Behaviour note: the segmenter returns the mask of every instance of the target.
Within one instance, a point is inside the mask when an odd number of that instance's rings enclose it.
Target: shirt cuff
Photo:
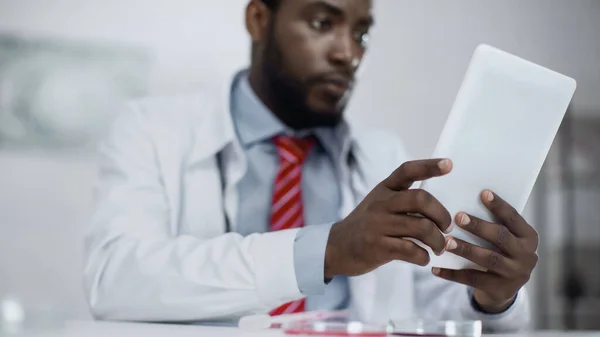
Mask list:
[[[526,289],[522,288],[518,293],[513,304],[502,313],[487,313],[477,310],[472,304],[472,295],[464,296],[461,301],[465,301],[459,306],[467,308],[460,317],[465,320],[478,320],[482,321],[483,333],[487,334],[506,333],[513,333],[530,329],[531,315]]]
[[[468,292],[470,300],[470,303],[473,309],[478,312],[483,314],[490,315],[500,315],[506,312],[513,307],[517,300],[518,294],[518,292],[515,296],[509,306],[502,311],[501,312],[493,313],[488,312],[481,308],[477,302],[476,301],[473,295],[473,289],[470,287],[468,287]]]
[[[294,264],[297,283],[300,291],[304,296],[315,295],[323,295],[327,284],[324,278],[325,253],[330,230],[333,224],[326,225],[320,225],[303,227],[297,233],[294,244]]]

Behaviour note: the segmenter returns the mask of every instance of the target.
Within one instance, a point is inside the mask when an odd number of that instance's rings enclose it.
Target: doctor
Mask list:
[[[359,319],[372,322],[418,318],[433,319],[482,320],[486,331],[513,331],[524,327],[530,318],[524,286],[537,262],[537,233],[511,206],[490,191],[482,191],[481,200],[497,218],[497,223],[489,223],[463,213],[451,214],[430,194],[409,187],[414,182],[451,173],[452,161],[445,159],[410,161],[397,140],[386,133],[365,131],[344,121],[343,111],[354,84],[354,76],[364,54],[372,22],[371,0],[251,0],[246,9],[246,25],[253,43],[250,69],[234,74],[215,90],[210,89],[188,96],[146,99],[132,104],[119,117],[102,147],[95,210],[86,238],[85,284],[92,313],[99,319],[174,322],[232,322],[241,316],[254,313],[279,314],[321,309],[330,310],[349,308]],[[457,254],[488,268],[487,272],[465,270],[457,271],[424,268],[430,259],[426,251],[405,238],[418,238],[438,254]],[[451,231],[451,215],[466,230],[497,245],[499,254],[441,234]]]

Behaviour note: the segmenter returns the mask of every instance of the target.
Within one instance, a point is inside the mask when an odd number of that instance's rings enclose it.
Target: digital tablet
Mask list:
[[[480,201],[480,194],[485,188],[493,191],[522,213],[535,182],[574,94],[576,86],[575,80],[556,72],[487,45],[480,45],[475,51],[452,109],[433,154],[432,158],[450,158],[453,162],[453,170],[449,175],[421,182],[419,187],[431,193],[447,208],[453,217],[459,212],[463,211],[489,221],[493,220],[490,214]],[[437,257],[429,250],[431,258],[430,266],[455,269],[471,268],[482,269],[469,261],[450,253]],[[455,226],[450,235],[492,249],[490,244]]]

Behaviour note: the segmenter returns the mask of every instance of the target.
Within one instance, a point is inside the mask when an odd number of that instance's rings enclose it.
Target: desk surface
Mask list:
[[[125,336],[130,337],[201,337],[205,336],[210,337],[277,337],[286,336],[280,331],[275,330],[253,331],[245,331],[235,328],[191,326],[171,325],[153,324],[127,323],[98,322],[74,321],[66,323],[66,336],[89,337],[104,337],[108,336],[115,337]],[[544,332],[536,332],[514,335],[506,335],[506,336],[529,337],[556,337],[560,336],[575,337],[583,337],[600,336],[600,331],[596,332],[567,332],[548,331]]]

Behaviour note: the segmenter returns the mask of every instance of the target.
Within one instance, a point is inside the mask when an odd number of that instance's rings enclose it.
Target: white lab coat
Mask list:
[[[91,311],[97,319],[174,322],[231,320],[252,313],[265,313],[281,304],[301,297],[294,270],[293,247],[297,229],[243,236],[226,230],[225,215],[233,224],[254,219],[237,219],[238,200],[236,185],[246,170],[245,158],[236,136],[229,111],[231,76],[222,85],[188,96],[149,98],[131,104],[118,118],[100,149],[99,180],[95,194],[95,209],[86,237],[85,285]],[[529,319],[526,293],[521,292],[514,306],[501,315],[484,315],[473,309],[465,286],[444,281],[431,275],[430,270],[399,261],[387,264],[368,274],[350,279],[351,311],[361,320],[377,323],[418,317],[433,319],[483,319],[486,330],[509,331],[524,327]],[[342,175],[342,217],[348,214],[373,187],[409,158],[396,138],[381,132],[367,132],[351,127],[354,162],[347,165]],[[215,154],[223,149],[220,166]]]

